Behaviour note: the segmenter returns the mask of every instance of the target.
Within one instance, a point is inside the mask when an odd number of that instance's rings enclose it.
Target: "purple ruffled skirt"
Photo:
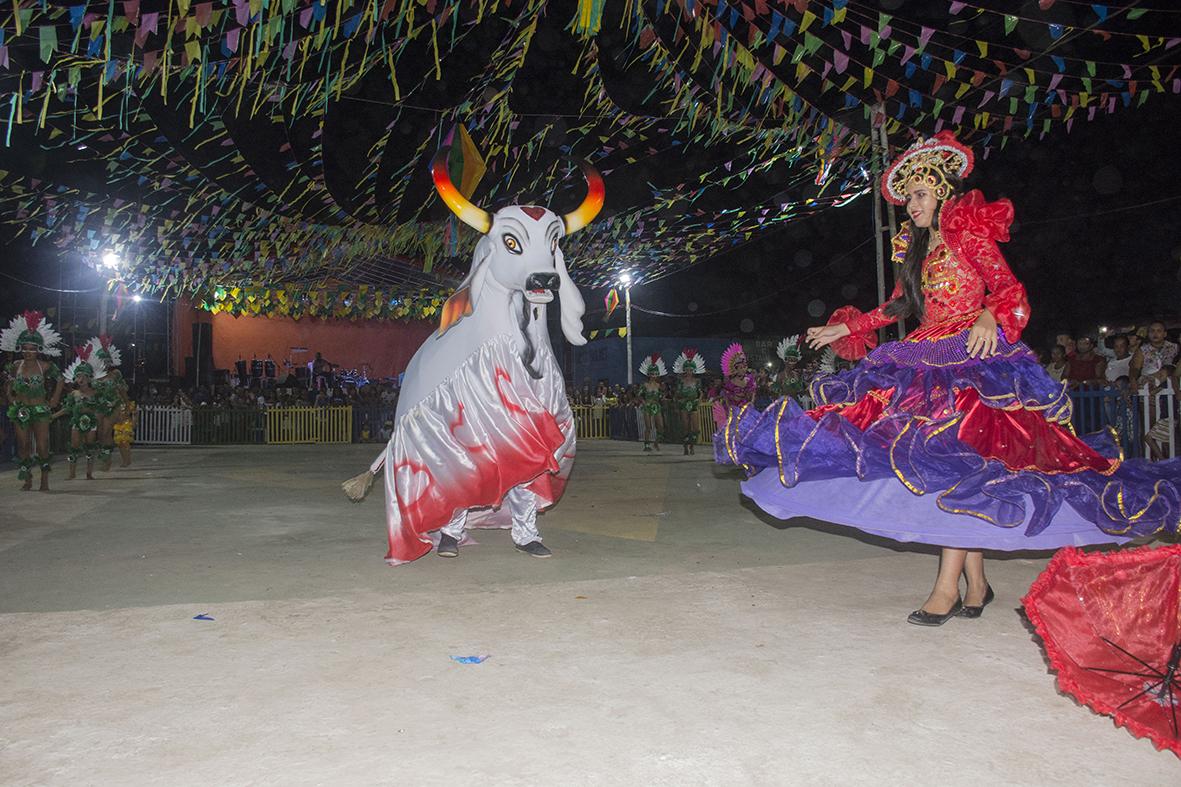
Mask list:
[[[918,542],[948,547],[1016,551],[1119,542],[1164,531],[1176,532],[1181,521],[1181,459],[1153,463],[1143,460],[1118,460],[1109,470],[1044,471],[1035,467],[1013,470],[997,459],[986,457],[962,440],[957,427],[965,416],[957,407],[957,394],[972,388],[987,407],[1035,412],[1051,424],[1069,425],[1071,404],[1063,385],[1050,379],[1027,346],[1000,338],[997,355],[983,360],[966,356],[966,331],[948,338],[887,343],[874,350],[855,369],[815,380],[811,390],[818,409],[806,414],[793,399],[780,399],[762,411],[750,408],[735,410],[715,435],[715,458],[720,463],[742,465],[749,475],[741,491],[776,518],[812,517],[902,542]],[[876,395],[882,406],[869,423],[855,424],[834,406],[851,407]],[[1084,435],[1080,444],[1105,457],[1119,458],[1119,448],[1108,434]]]

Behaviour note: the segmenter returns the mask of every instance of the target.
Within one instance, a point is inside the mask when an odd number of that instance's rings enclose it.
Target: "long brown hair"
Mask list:
[[[930,230],[910,225],[910,236],[907,249],[899,276],[902,283],[902,295],[886,304],[884,312],[887,316],[904,318],[914,316],[919,322],[923,320],[925,313],[925,300],[922,289],[922,264],[928,253]],[[948,178],[951,189],[950,197],[937,203],[932,223],[934,229],[939,229],[939,218],[942,206],[962,192],[962,183],[959,179]]]

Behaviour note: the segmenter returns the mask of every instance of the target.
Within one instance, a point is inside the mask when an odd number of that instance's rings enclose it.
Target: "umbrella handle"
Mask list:
[[[1164,699],[1169,690],[1181,664],[1181,641],[1174,645],[1167,665],[1165,675],[1159,693],[1160,698]]]

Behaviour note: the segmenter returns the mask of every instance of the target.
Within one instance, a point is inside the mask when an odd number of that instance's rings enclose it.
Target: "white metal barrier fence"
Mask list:
[[[1179,416],[1176,393],[1170,380],[1159,390],[1153,391],[1146,385],[1141,391],[1144,444],[1144,457],[1152,459],[1177,458],[1177,439]]]
[[[192,423],[192,412],[189,408],[169,406],[142,406],[136,409],[136,421],[134,435],[135,442],[139,444],[158,445],[187,445],[191,443]]]

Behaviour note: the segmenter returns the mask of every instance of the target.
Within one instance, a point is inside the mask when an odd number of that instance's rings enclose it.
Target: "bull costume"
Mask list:
[[[901,205],[914,182],[939,196],[936,227],[942,240],[921,258],[920,326],[902,340],[877,346],[876,330],[894,322],[887,305],[904,296],[901,268],[895,268],[896,285],[888,303],[864,315],[851,306],[836,311],[828,325],[844,324],[849,333],[832,344],[844,359],[864,359],[851,370],[817,378],[810,386],[815,408],[805,411],[791,398],[781,398],[761,413],[750,408],[732,413],[717,451],[719,461],[742,465],[750,475],[742,491],[768,513],[783,519],[809,515],[898,541],[933,544],[952,549],[1019,550],[1117,542],[1178,528],[1181,517],[1181,460],[1158,463],[1124,459],[1109,434],[1077,436],[1071,426],[1072,405],[1064,384],[1051,380],[1020,336],[1031,315],[1025,292],[996,245],[1007,240],[1014,209],[1009,201],[987,202],[978,190],[957,195],[954,185],[972,170],[972,152],[949,135],[940,135],[909,148],[885,173],[881,187],[888,200]],[[986,310],[995,318],[995,352],[976,355],[968,347],[971,331]],[[915,229],[906,221],[893,241],[893,262],[903,265]],[[914,612],[909,622],[932,626],[949,616]],[[980,606],[963,605],[963,617],[979,616]]]
[[[589,224],[605,201],[602,179],[595,170],[583,164],[589,192],[579,208],[563,217],[539,206],[507,206],[490,215],[467,200],[449,180],[445,150],[435,157],[431,170],[437,191],[457,217],[480,232],[470,273],[443,306],[439,330],[424,342],[409,363],[399,398],[393,436],[367,473],[345,483],[345,491],[357,500],[384,466],[389,549],[385,560],[393,566],[423,557],[435,544],[441,556],[454,557],[465,540],[467,527],[510,527],[516,548],[534,557],[550,556],[537,530],[536,515],[560,499],[575,458],[575,422],[548,336],[546,310],[556,293],[561,309],[561,330],[571,344],[582,345],[583,299],[568,274],[559,239]]]

